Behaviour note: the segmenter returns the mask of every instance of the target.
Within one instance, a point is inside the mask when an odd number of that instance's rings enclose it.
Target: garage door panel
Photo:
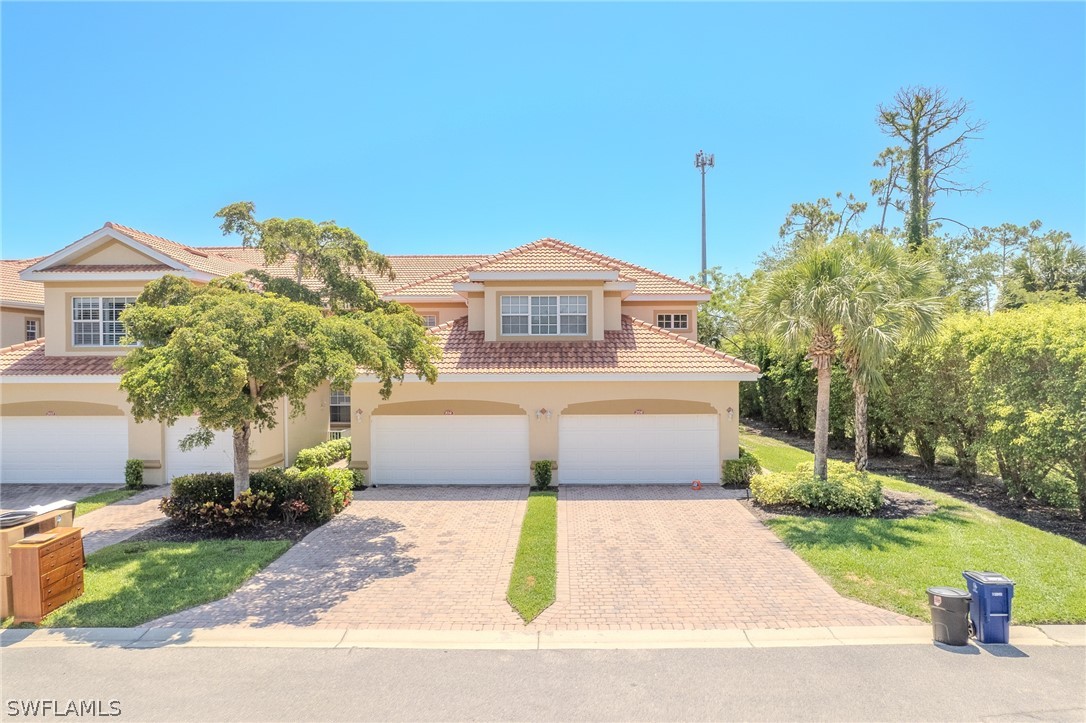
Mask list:
[[[126,417],[97,417],[52,416],[48,417],[0,417],[0,481],[7,483],[84,483],[118,484],[124,481],[124,467],[128,454],[128,426]]]
[[[528,424],[527,417],[463,415],[459,416],[407,415],[403,416],[375,416],[371,428],[372,479],[376,484],[527,484],[529,480]]]
[[[716,481],[719,477],[719,423],[717,415],[573,415],[559,419],[559,479],[562,484],[594,484],[689,483],[693,480]]]
[[[215,432],[213,443],[207,448],[197,447],[188,451],[182,451],[179,446],[180,441],[198,428],[198,421],[194,418],[180,419],[172,426],[166,428],[166,452],[167,474],[169,479],[190,474],[233,471],[233,437],[230,431]]]

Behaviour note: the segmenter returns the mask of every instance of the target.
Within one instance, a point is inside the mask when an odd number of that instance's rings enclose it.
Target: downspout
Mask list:
[[[284,446],[283,463],[284,469],[290,466],[289,453],[289,416],[287,412],[287,407],[288,401],[286,396],[282,396],[283,428],[283,442]]]

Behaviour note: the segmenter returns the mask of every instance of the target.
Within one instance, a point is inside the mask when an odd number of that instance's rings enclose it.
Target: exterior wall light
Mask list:
[[[536,411],[536,419],[538,420],[544,418],[544,417],[548,420],[550,420],[552,416],[552,412],[545,408],[543,408]]]
[[[355,420],[360,422],[362,419],[364,413],[362,409],[360,408],[359,408],[355,410]]]
[[[729,407],[728,407],[726,411],[727,412],[728,420],[732,421],[734,417],[734,412],[733,408]]]

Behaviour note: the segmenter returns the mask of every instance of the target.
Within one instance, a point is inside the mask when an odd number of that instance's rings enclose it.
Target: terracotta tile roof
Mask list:
[[[640,320],[623,315],[621,331],[606,331],[603,341],[485,342],[483,331],[468,331],[466,317],[430,330],[439,341],[444,351],[443,359],[437,364],[439,374],[576,374],[588,376],[595,374],[624,374],[683,373],[716,374],[758,373],[756,366]]]
[[[40,261],[44,256],[30,259],[18,260],[0,260],[0,303],[5,301],[23,304],[29,304],[44,305],[43,285],[38,282],[28,282],[19,278],[19,272],[31,265]]]
[[[45,356],[45,337],[35,340],[0,349],[0,376],[76,375],[81,376],[93,375],[110,376],[120,374],[112,368],[116,356]]]
[[[454,294],[452,284],[459,281],[467,281],[472,271],[619,271],[621,279],[636,282],[636,294],[672,295],[697,293],[707,295],[709,289],[632,264],[554,239],[546,238],[487,258],[479,262],[436,274],[417,282],[404,284],[387,294],[394,296],[449,296]]]
[[[487,257],[483,255],[389,255],[388,258],[395,278],[393,279],[367,272],[363,274],[373,285],[380,295],[406,284],[411,284],[434,275],[475,263]],[[264,262],[263,252],[259,249],[233,246],[208,246],[198,248],[205,251],[218,253],[246,264],[251,268],[261,268],[272,276],[290,278],[295,278],[295,266],[292,256],[273,266],[267,266]],[[303,278],[303,285],[316,289],[320,286],[319,280],[313,277]]]
[[[222,276],[228,276],[235,273],[243,273],[252,268],[244,263],[217,253],[199,250],[158,236],[112,222],[106,222],[105,227],[114,229],[147,246],[197,271]]]
[[[95,272],[152,272],[173,270],[169,266],[162,264],[90,264],[86,265],[70,264],[49,267],[48,272],[72,273]]]

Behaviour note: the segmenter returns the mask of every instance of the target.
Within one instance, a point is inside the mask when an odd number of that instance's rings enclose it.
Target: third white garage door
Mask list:
[[[373,416],[371,430],[371,451],[372,481],[377,484],[528,484],[530,468],[528,441],[528,421],[526,416],[444,415]]]
[[[714,484],[720,479],[719,424],[717,415],[574,415],[561,417],[559,421],[559,455],[558,476],[561,484],[689,484],[694,480],[701,480],[703,484]]]

